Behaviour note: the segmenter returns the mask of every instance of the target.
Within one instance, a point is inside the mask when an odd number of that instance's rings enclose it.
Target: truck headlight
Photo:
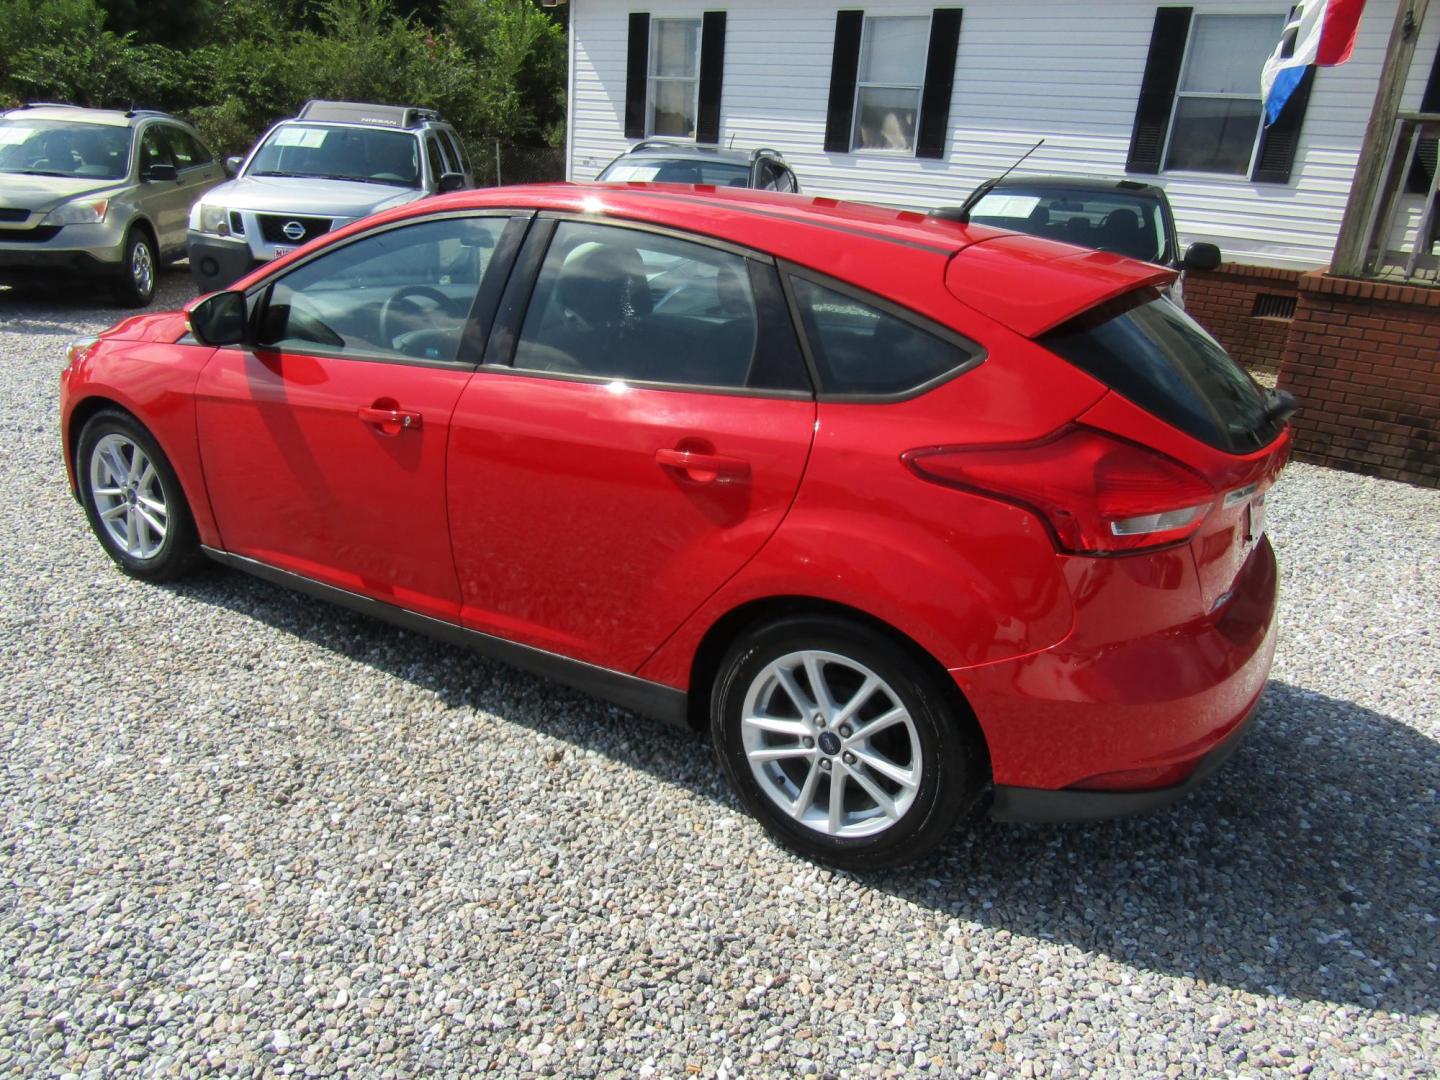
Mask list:
[[[192,231],[221,236],[228,236],[231,232],[228,219],[228,213],[225,208],[196,202],[191,209],[189,227]]]
[[[52,211],[42,220],[41,225],[58,226],[80,224],[91,224],[104,222],[110,201],[108,197],[78,199],[63,204]]]

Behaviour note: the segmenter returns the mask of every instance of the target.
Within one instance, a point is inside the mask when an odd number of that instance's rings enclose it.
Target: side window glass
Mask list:
[[[188,135],[181,129],[167,126],[164,130],[165,138],[171,150],[174,163],[177,169],[185,169],[197,164],[195,149],[193,144]]]
[[[834,394],[869,395],[891,395],[909,391],[963,365],[981,353],[978,346],[965,347],[923,329],[908,320],[845,294],[800,277],[790,279],[804,328],[814,358],[822,392]]]
[[[258,338],[261,345],[282,350],[379,359],[400,358],[456,362],[472,303],[508,217],[447,218],[389,230],[341,247],[288,272],[272,286],[261,317]]]
[[[746,258],[708,246],[636,230],[564,221],[557,228],[541,269],[516,347],[515,368],[614,379],[729,388],[753,387],[765,365],[757,365],[757,307]]]
[[[182,129],[175,129],[172,133],[172,140],[177,135],[184,140],[189,149],[189,153],[193,163],[201,165],[210,163],[214,160],[213,156],[201,141],[194,136]]]
[[[437,140],[433,134],[425,136],[425,143],[431,176],[431,184],[438,184],[439,179],[447,170],[445,166]]]
[[[775,190],[780,192],[791,193],[797,191],[794,175],[788,168],[782,168],[780,172],[775,185]]]
[[[451,132],[443,132],[444,139],[449,151],[449,156],[454,165],[454,170],[463,174],[470,174],[469,164],[464,156],[462,148],[457,137]]]
[[[140,172],[142,176],[152,166],[158,164],[173,164],[170,149],[159,124],[151,124],[142,132],[140,151]]]

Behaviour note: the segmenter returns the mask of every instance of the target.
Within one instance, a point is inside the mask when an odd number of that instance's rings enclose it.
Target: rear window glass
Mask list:
[[[692,159],[662,159],[645,158],[631,161],[621,160],[609,166],[599,178],[606,181],[629,182],[658,182],[688,184],[707,184],[722,186],[748,187],[750,174],[748,166],[723,162]]]
[[[1193,319],[1152,289],[1144,289],[1094,309],[1041,337],[1040,343],[1159,418],[1206,443],[1231,453],[1247,453],[1268,444],[1279,433],[1280,424],[1267,418],[1267,402],[1263,391]]]
[[[1159,200],[1118,191],[1094,192],[1067,188],[1021,187],[1009,185],[988,191],[970,207],[970,221],[1013,230],[1048,239],[1111,252],[1151,262],[1165,262],[1170,258],[1168,232]]]
[[[855,395],[893,395],[910,391],[965,365],[979,356],[979,346],[966,347],[930,332],[897,315],[804,278],[790,278],[804,329],[814,358],[822,393]]]

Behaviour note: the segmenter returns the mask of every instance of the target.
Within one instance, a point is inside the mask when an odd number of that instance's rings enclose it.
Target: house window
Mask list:
[[[695,137],[699,98],[701,30],[701,19],[667,19],[653,19],[651,29],[647,105],[647,135],[672,136],[689,139]]]
[[[852,150],[882,150],[914,154],[930,32],[930,17],[865,17],[860,53],[851,144]]]
[[[1164,163],[1165,169],[1241,175],[1248,175],[1261,130],[1263,106],[1259,88],[1259,74],[1286,24],[1282,15],[1196,15],[1190,30],[1184,64],[1176,91]]]

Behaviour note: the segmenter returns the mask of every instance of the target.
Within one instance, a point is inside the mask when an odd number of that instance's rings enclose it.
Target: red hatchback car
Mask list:
[[[810,857],[851,869],[895,865],[929,851],[983,795],[1000,821],[1078,820],[1155,808],[1187,792],[1227,756],[1265,686],[1275,635],[1276,563],[1263,529],[1264,496],[1288,456],[1287,402],[1258,388],[1193,321],[1159,295],[1172,270],[993,229],[816,198],[697,188],[556,185],[454,193],[349,225],[178,313],[141,315],[72,348],[60,388],[69,480],[106,552],[130,575],[161,580],[189,570],[201,556],[458,643],[680,724],[708,729],[738,797],[779,840]]]

